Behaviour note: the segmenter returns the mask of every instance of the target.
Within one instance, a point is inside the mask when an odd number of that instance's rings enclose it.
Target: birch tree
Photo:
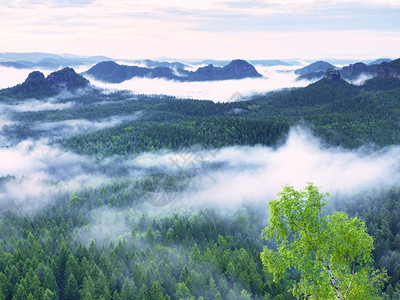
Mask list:
[[[263,238],[276,241],[276,249],[272,249],[265,246],[261,255],[262,263],[273,276],[275,281],[279,281],[284,275],[288,269],[295,268],[301,275],[300,280],[293,285],[292,292],[297,298],[320,299],[374,299],[378,291],[387,278],[386,271],[375,271],[372,266],[373,262],[372,252],[373,248],[373,238],[367,233],[364,220],[356,218],[349,218],[345,212],[335,212],[328,216],[324,214],[325,199],[327,195],[319,192],[317,187],[310,183],[303,190],[297,191],[291,186],[285,186],[282,192],[278,194],[278,199],[269,202],[269,224],[262,232]]]

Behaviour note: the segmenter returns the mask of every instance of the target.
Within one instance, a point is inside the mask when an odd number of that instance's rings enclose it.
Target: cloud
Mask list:
[[[358,56],[363,55],[369,58],[397,55],[395,50],[399,45],[399,40],[388,42],[385,37],[397,35],[400,28],[397,19],[400,7],[398,0],[384,1],[373,0],[367,1],[278,1],[205,1],[109,1],[105,0],[91,1],[57,1],[29,1],[24,0],[5,4],[0,13],[0,38],[4,43],[4,51],[42,51],[50,51],[60,53],[70,52],[91,55],[100,51],[109,56],[125,58],[151,57],[164,56],[193,58],[197,57],[232,58],[239,56],[249,58],[268,58],[321,57],[326,56],[318,36],[330,36],[330,44],[342,44],[332,57],[355,57],[347,49],[352,49]],[[363,32],[385,44],[377,49],[366,43],[354,43],[357,38],[356,32]],[[313,35],[313,39],[299,43],[289,37],[290,35],[323,32]],[[353,43],[345,43],[340,37],[344,34],[351,37]],[[275,34],[284,35],[274,39]],[[335,33],[332,39],[331,32]]]

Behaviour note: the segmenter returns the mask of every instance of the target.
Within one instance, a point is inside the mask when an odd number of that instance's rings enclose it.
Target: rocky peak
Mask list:
[[[377,68],[377,76],[380,77],[391,77],[400,78],[400,58],[389,62],[384,62],[380,64]]]
[[[51,89],[58,90],[64,89],[71,90],[75,90],[79,88],[83,88],[89,84],[88,80],[79,75],[71,68],[64,68],[64,69],[52,73],[48,75],[46,79],[46,83]]]
[[[28,76],[26,80],[22,83],[13,87],[2,90],[0,93],[9,97],[22,98],[36,98],[38,99],[56,95],[63,90],[74,91],[80,88],[83,88],[89,85],[89,81],[75,72],[72,68],[64,68],[64,69],[51,73],[46,79],[42,72],[37,71],[31,72]]]
[[[295,71],[296,74],[300,75],[304,75],[309,73],[320,72],[326,72],[328,69],[335,68],[335,66],[327,62],[323,61],[316,61],[300,69],[296,70]]]
[[[338,70],[334,69],[328,69],[325,76],[327,80],[334,82],[340,81],[341,77],[340,72]]]
[[[223,67],[224,71],[228,72],[228,74],[235,78],[236,77],[262,77],[262,75],[258,73],[254,66],[244,60],[238,59],[231,61],[227,66]]]
[[[30,83],[38,83],[45,82],[45,78],[44,74],[38,71],[34,71],[30,73],[25,81],[25,82]]]

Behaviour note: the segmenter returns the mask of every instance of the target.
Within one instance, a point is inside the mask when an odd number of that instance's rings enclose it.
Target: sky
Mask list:
[[[243,1],[231,0],[131,0],[18,0],[8,1],[0,0],[0,52],[49,52],[58,54],[67,53],[90,56],[95,55],[104,55],[114,58],[126,59],[166,57],[188,59],[212,58],[217,59],[296,59],[340,58],[353,59],[371,59],[383,57],[398,58],[400,48],[400,0],[366,0],[358,1],[334,0],[328,1],[306,0],[247,0]]]

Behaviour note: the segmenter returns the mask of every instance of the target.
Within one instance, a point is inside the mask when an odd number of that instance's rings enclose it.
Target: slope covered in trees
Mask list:
[[[50,168],[49,172],[67,177],[67,170],[76,168],[78,173],[101,169],[107,181],[88,186],[76,184],[72,190],[66,187],[49,196],[45,193],[39,195],[48,202],[33,212],[25,212],[25,203],[14,203],[14,194],[4,197],[5,191],[26,179],[12,174],[0,178],[0,196],[11,205],[0,204],[0,299],[240,299],[294,299],[290,288],[302,278],[296,270],[289,271],[280,282],[274,282],[272,274],[263,268],[260,254],[264,246],[274,249],[274,243],[262,240],[260,234],[268,221],[267,198],[260,204],[247,204],[233,208],[193,207],[185,201],[185,192],[189,185],[195,185],[196,172],[174,173],[152,169],[142,175],[113,165],[116,160],[129,164],[138,153],[163,149],[179,149],[196,145],[206,148],[217,148],[234,145],[269,145],[272,153],[284,139],[291,126],[300,125],[308,127],[328,144],[352,149],[370,143],[380,147],[400,144],[400,82],[395,76],[373,78],[361,86],[355,86],[340,80],[323,79],[305,88],[287,90],[253,97],[250,101],[219,103],[162,96],[133,95],[125,92],[107,93],[92,89],[83,94],[57,99],[56,108],[36,111],[12,109],[13,105],[22,105],[31,103],[18,93],[12,98],[2,98],[7,105],[9,121],[2,126],[2,135],[16,145],[26,145],[27,155],[32,155],[35,140],[40,143],[42,138],[50,139],[50,147],[60,146],[86,156],[77,156],[87,164],[80,168],[68,163],[69,152],[56,158],[67,161],[61,171]],[[384,299],[397,299],[400,294],[399,234],[400,194],[398,187],[358,195],[351,200],[332,202],[331,208],[365,220],[367,233],[374,237],[373,262],[375,268],[386,268],[390,277],[380,296]],[[48,138],[59,124],[73,124],[84,119],[93,127],[86,132],[69,133],[56,140]],[[45,183],[55,189],[65,184],[51,177]],[[42,171],[47,152],[43,151],[39,165]],[[117,125],[106,128],[100,126],[116,119]],[[41,183],[35,180],[34,187],[40,189]],[[36,73],[39,80],[44,78]]]
[[[222,104],[208,102],[173,100],[162,103],[149,101],[143,114],[144,121],[79,136],[63,142],[67,147],[88,153],[101,152],[106,149],[115,149],[116,153],[130,153],[165,148],[175,149],[196,144],[206,147],[219,147],[236,144],[249,145],[272,145],[282,140],[282,135],[288,132],[289,126],[301,124],[309,127],[329,144],[350,148],[356,148],[363,145],[372,144],[381,147],[400,143],[399,116],[400,79],[390,78],[375,78],[368,81],[362,86],[354,86],[342,80],[334,82],[325,78],[304,88],[254,97],[251,101]],[[165,141],[161,141],[159,130],[165,130]],[[149,146],[137,146],[144,143]],[[111,155],[112,151],[106,150]]]

